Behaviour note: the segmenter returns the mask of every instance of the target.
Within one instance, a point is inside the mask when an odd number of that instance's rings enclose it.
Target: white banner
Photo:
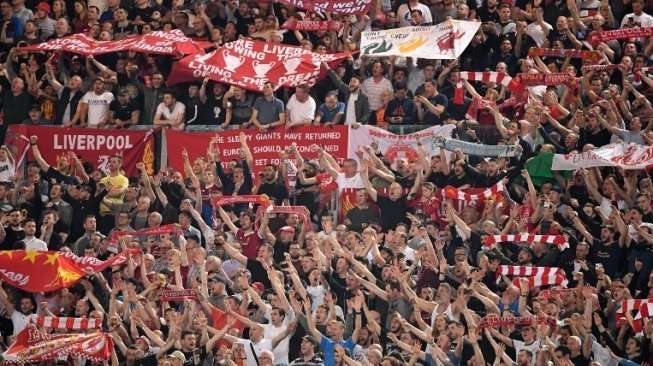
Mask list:
[[[457,59],[467,47],[482,23],[467,21],[449,20],[434,26],[405,27],[380,31],[362,32],[361,43],[360,47],[362,54],[372,56],[400,56],[430,59]]]
[[[552,170],[575,170],[581,168],[613,166],[629,170],[646,169],[649,165],[653,164],[653,146],[638,145],[633,143],[625,143],[621,142],[608,145],[582,153],[576,154],[554,154],[552,165]]]
[[[406,158],[410,160],[419,158],[417,143],[418,137],[422,142],[424,147],[430,156],[439,154],[440,148],[433,143],[435,136],[439,136],[450,137],[455,127],[454,125],[449,124],[442,126],[434,126],[409,135],[396,135],[387,131],[377,127],[364,125],[356,129],[350,129],[349,136],[349,146],[348,155],[350,158],[357,159],[356,153],[359,148],[363,146],[368,146],[375,142],[378,144],[380,150],[394,168],[395,162],[398,158]]]

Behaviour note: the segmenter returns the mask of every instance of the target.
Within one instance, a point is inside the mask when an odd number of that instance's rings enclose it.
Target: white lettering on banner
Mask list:
[[[54,138],[53,148],[56,150],[99,150],[103,149],[112,150],[117,150],[130,149],[134,147],[131,141],[129,135],[121,135],[115,136],[111,135],[107,136],[101,135],[72,135],[66,134],[62,135],[58,134],[54,134],[53,138]]]
[[[14,272],[12,271],[8,271],[5,269],[0,269],[0,273],[1,273],[9,279],[9,280],[18,284],[21,286],[26,286],[30,279],[30,276],[22,275],[24,274]]]

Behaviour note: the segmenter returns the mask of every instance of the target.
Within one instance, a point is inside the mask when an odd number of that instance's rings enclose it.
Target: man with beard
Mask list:
[[[23,218],[22,212],[18,209],[14,208],[6,214],[0,219],[0,232],[5,232],[4,239],[0,245],[0,250],[10,250],[14,249],[14,244],[19,241],[24,239],[26,234],[21,225]],[[5,227],[6,222],[9,224]]]
[[[327,63],[323,61],[322,67],[327,69],[329,78],[338,88],[341,94],[341,100],[345,102],[344,123],[346,125],[352,125],[358,123],[362,123],[366,124],[370,119],[371,111],[370,103],[368,97],[361,89],[361,81],[358,77],[354,76],[350,79],[349,84],[345,84],[339,76],[334,71],[330,69]]]
[[[34,314],[34,300],[30,297],[26,295],[21,296],[20,301],[20,311],[15,311],[13,302],[2,287],[2,281],[0,281],[0,300],[4,304],[6,311],[6,316],[10,318],[13,324],[13,335],[16,335],[26,328]]]
[[[289,193],[287,188],[279,178],[279,176],[276,165],[271,164],[267,164],[263,170],[259,185],[253,189],[253,194],[265,195],[274,200],[274,205],[280,206],[282,205],[289,206]]]
[[[199,97],[202,104],[202,108],[206,111],[205,116],[204,124],[218,126],[218,125],[223,126],[226,121],[227,110],[224,106],[225,95],[225,88],[224,84],[217,82],[211,82],[212,86],[210,92],[207,92],[207,84],[210,82],[208,77],[203,80],[203,81],[199,91]]]

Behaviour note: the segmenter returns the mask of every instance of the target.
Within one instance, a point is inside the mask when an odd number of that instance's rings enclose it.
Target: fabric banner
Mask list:
[[[96,329],[101,328],[102,323],[101,319],[91,318],[56,317],[50,316],[37,316],[36,318],[32,318],[31,322],[39,326],[43,327],[59,329],[81,330]]]
[[[320,144],[324,150],[329,153],[341,163],[347,157],[349,133],[349,126],[336,125],[331,128],[317,129],[313,127],[299,127],[285,130],[282,126],[261,134],[258,130],[250,129],[242,131],[246,134],[248,145],[254,157],[254,166],[249,168],[257,175],[262,171],[266,164],[278,165],[280,161],[279,153],[290,147],[293,141],[297,143],[297,148],[303,158],[314,159],[318,153],[308,148],[313,144]],[[182,151],[185,147],[192,161],[195,157],[205,157],[211,138],[217,136],[221,154],[221,160],[224,166],[228,165],[229,160],[240,159],[240,131],[234,130],[219,132],[198,132],[190,133],[165,130],[168,155],[167,160],[168,164],[178,171],[183,171],[184,167],[182,156]],[[294,155],[289,158],[294,162]]]
[[[544,48],[533,47],[529,49],[528,55],[532,58],[536,56],[543,57],[547,56],[550,57],[562,57],[578,58],[590,60],[594,62],[597,62],[603,58],[600,53],[596,51],[590,50],[562,49]]]
[[[176,301],[182,301],[187,298],[192,300],[199,301],[196,289],[185,289],[183,290],[165,290],[161,291],[161,301],[167,302]]]
[[[304,20],[290,19],[285,22],[282,26],[283,29],[305,31],[340,31],[343,27],[343,23],[336,21],[322,21]]]
[[[489,327],[497,329],[502,326],[523,326],[545,324],[552,327],[556,326],[556,319],[551,317],[533,316],[509,317],[501,317],[494,315],[490,315],[481,319],[477,326],[477,332],[481,332],[484,328]]]
[[[140,36],[131,36],[119,40],[103,41],[97,41],[89,36],[84,34],[72,34],[74,35],[55,39],[45,42],[28,46],[20,49],[27,51],[56,51],[61,50],[86,56],[91,55],[98,55],[108,53],[126,51],[131,45],[135,43]]]
[[[398,158],[406,158],[409,160],[419,159],[419,155],[416,143],[418,139],[425,141],[432,140],[437,136],[450,137],[456,126],[450,124],[441,126],[433,126],[415,133],[404,135],[396,135],[380,128],[367,125],[363,125],[356,129],[351,129],[349,133],[349,146],[348,157],[356,159],[356,153],[362,146],[370,146],[373,142],[377,143],[380,151],[384,152],[384,156],[390,163],[393,167]],[[424,143],[423,146],[429,156],[438,155],[440,148],[431,143]]]
[[[130,51],[153,54],[174,55],[185,55],[204,51],[202,50],[213,45],[212,43],[198,40],[194,40],[185,36],[179,29],[167,31],[154,31],[142,36],[138,35],[130,36],[118,40],[102,41],[98,41],[85,34],[74,34],[70,36],[55,39],[45,42],[28,46],[20,49],[27,51],[56,51],[61,50],[86,56],[125,51]]]
[[[460,149],[464,154],[477,156],[490,157],[516,157],[521,155],[522,149],[520,145],[488,145],[469,142],[441,136],[436,136],[434,139],[434,145],[449,151],[453,151],[456,149]]]
[[[152,31],[140,37],[129,47],[129,51],[152,54],[175,55],[181,55],[194,54],[199,52],[203,53],[204,49],[213,46],[213,43],[205,41],[196,40],[186,37],[182,31],[178,29],[167,31]]]
[[[280,0],[280,3],[289,5],[312,12],[329,12],[333,14],[362,15],[369,13],[370,9],[374,2],[374,0],[359,0],[331,1],[309,0]]]
[[[522,85],[529,86],[537,86],[541,85],[552,86],[568,84],[573,80],[572,76],[568,73],[548,73],[530,74],[520,73],[516,78]]]
[[[573,154],[555,154],[553,158],[552,170],[575,170],[581,168],[599,167],[610,166],[619,167],[628,170],[634,170],[645,169],[653,163],[653,146],[647,146],[621,142],[611,144],[592,150],[581,153]]]
[[[434,26],[405,27],[378,31],[372,31],[362,32],[360,49],[363,55],[376,56],[399,56],[432,59],[457,59],[467,47],[482,23],[469,21],[448,20]]]
[[[243,40],[227,43],[220,48],[205,55],[198,54],[190,55],[175,63],[168,79],[170,84],[192,81],[202,78],[208,77],[212,80],[238,86],[251,91],[261,91],[265,83],[270,81],[277,87],[288,87],[293,88],[303,84],[314,85],[319,78],[326,76],[326,71],[321,69],[321,63],[326,62],[334,69],[342,60],[350,55],[349,53],[331,54],[318,54],[300,47],[281,44],[274,44],[258,41]]]
[[[106,361],[110,359],[114,344],[111,336],[107,333],[94,333],[86,334],[82,333],[48,334],[43,333],[33,325],[29,325],[16,336],[16,342],[9,347],[3,354],[4,361],[12,363],[38,363],[57,359],[71,355],[83,358],[90,361],[99,362]]]
[[[81,160],[90,162],[99,169],[107,172],[110,157],[117,155],[123,157],[123,165],[127,176],[136,176],[138,172],[136,165],[139,161],[144,163],[148,174],[153,175],[155,164],[155,142],[153,130],[144,131],[136,130],[113,130],[78,128],[67,129],[55,126],[41,126],[15,125],[11,124],[8,129],[5,143],[16,158],[18,167],[26,155],[32,159],[29,141],[30,136],[35,135],[39,137],[38,147],[43,158],[49,164],[56,167],[58,159],[62,156],[67,156],[68,152],[74,152]]]
[[[590,34],[587,41],[591,46],[596,47],[600,42],[604,42],[612,40],[616,40],[632,38],[647,37],[653,36],[653,27],[644,28],[638,27],[636,28],[624,28],[606,31],[595,31]]]
[[[127,254],[138,255],[139,251],[135,249],[129,249],[118,254],[105,261],[100,260],[94,257],[79,257],[70,252],[38,251],[26,251],[20,250],[0,251],[0,274],[10,285],[29,292],[49,292],[69,287],[85,276],[84,269],[88,267],[95,272],[99,272],[109,267],[125,263],[128,258]]]

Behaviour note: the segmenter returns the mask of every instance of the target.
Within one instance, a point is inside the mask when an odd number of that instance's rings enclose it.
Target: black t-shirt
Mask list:
[[[389,197],[378,195],[377,197],[377,201],[381,214],[382,227],[384,231],[393,230],[395,229],[398,223],[407,223],[406,212],[407,214],[407,207],[406,198],[402,197],[393,202]]]
[[[196,348],[195,350],[188,352],[181,350],[180,350],[184,355],[186,359],[184,366],[190,366],[201,365],[206,357],[207,357],[206,347],[202,346],[204,347]],[[196,356],[200,357],[199,358],[198,362],[195,362],[194,357]]]
[[[0,250],[11,250],[15,249],[15,244],[19,241],[23,240],[25,237],[25,233],[22,229],[17,231],[12,229],[13,228],[9,227],[5,229],[6,233],[5,239],[0,245]]]
[[[133,21],[138,17],[140,16],[140,19],[144,22],[149,23],[151,20],[152,13],[156,10],[154,7],[148,6],[144,8],[134,7],[130,9],[129,8],[128,16],[128,20]]]
[[[224,123],[226,118],[226,110],[223,106],[223,97],[217,98],[213,97],[208,98],[204,106],[206,113],[205,124],[212,125],[216,125]]]
[[[468,184],[472,187],[473,183],[472,181],[466,174],[459,178],[455,174],[451,173],[448,177],[446,181],[446,185],[450,185],[454,187],[459,187]]]
[[[264,285],[266,289],[272,287],[267,272],[259,261],[254,259],[248,259],[246,268],[251,274],[252,283],[255,282],[260,282]]]
[[[133,111],[139,110],[139,108],[131,101],[124,105],[123,105],[117,100],[115,100],[110,103],[110,111],[114,111],[114,118],[119,119],[123,121],[131,121],[131,115]]]
[[[424,115],[423,124],[428,125],[442,125],[441,117],[434,114],[425,106],[420,107],[424,109]],[[446,109],[448,105],[448,99],[444,94],[438,93],[438,94],[427,99],[435,106],[442,105]]]
[[[287,187],[284,185],[276,182],[271,183],[261,183],[261,184],[258,190],[258,195],[264,194],[268,195],[269,198],[274,199],[275,205],[282,205],[283,201],[289,198],[289,193]]]

